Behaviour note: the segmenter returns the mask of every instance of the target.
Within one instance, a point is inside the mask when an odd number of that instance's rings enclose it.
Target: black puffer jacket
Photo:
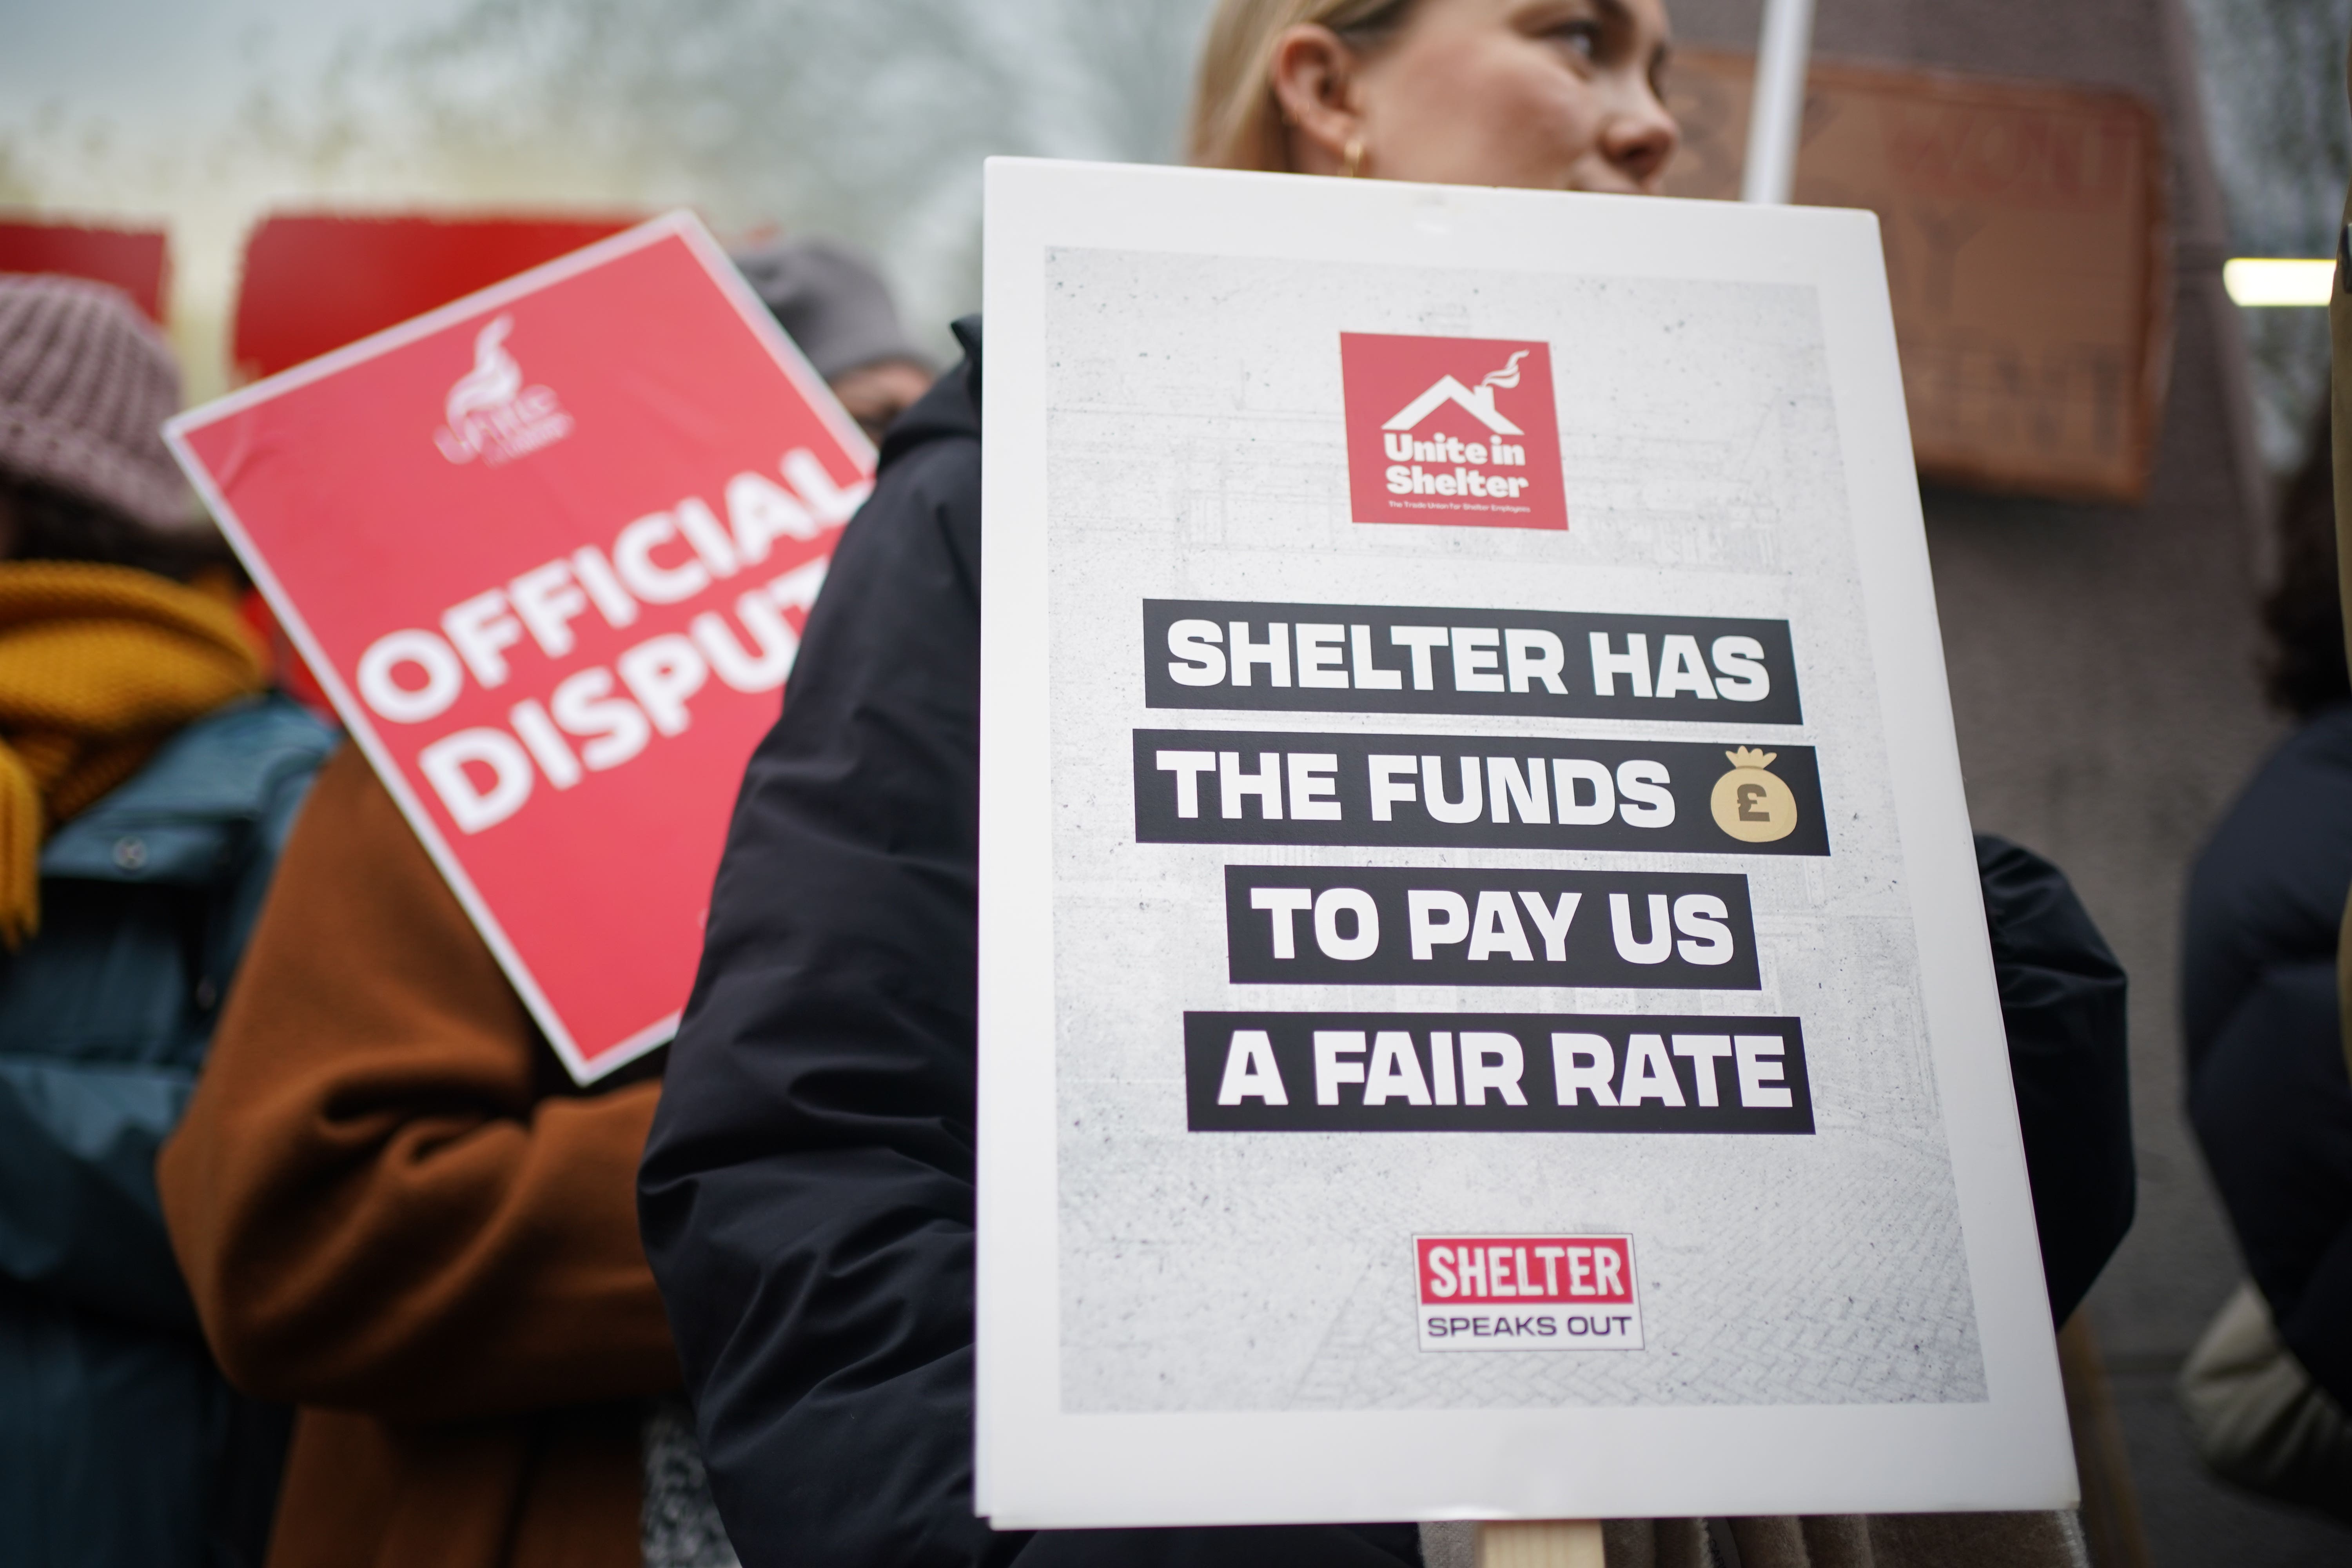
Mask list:
[[[2261,770],[2212,836],[2191,877],[2184,935],[2182,1008],[2189,1068],[2189,1115],[2257,1286],[2268,1301],[2283,1340],[2336,1400],[2352,1406],[2352,1095],[2339,1026],[2336,961],[2339,927],[2352,879],[2352,704],[2326,710],[2290,738]]]
[[[1421,1560],[1413,1526],[993,1534],[971,1515],[974,1048],[980,523],[980,333],[977,321],[958,324],[971,355],[889,432],[875,496],[845,531],[798,661],[782,718],[751,763],[712,900],[704,962],[669,1066],[638,1189],[646,1248],[667,1303],[721,1513],[747,1565],[822,1563],[1084,1568],[1392,1568]],[[2053,1253],[2053,1305],[2069,1310],[2129,1223],[2132,1171],[2123,1090],[2122,975],[2053,868],[1989,839],[1979,847],[1997,939],[2038,1203]]]
[[[2136,1207],[2136,1169],[2129,1113],[2126,975],[2063,873],[2048,860],[1991,835],[1978,835],[1975,847],[2053,1321],[2062,1325],[2077,1307],[2131,1226]]]
[[[975,882],[980,530],[979,323],[958,324],[971,357],[898,422],[886,439],[877,495],[845,533],[796,665],[785,713],[751,763],[715,890],[701,971],[673,1053],[639,1190],[644,1231],[687,1369],[713,1488],[745,1563],[887,1563],[901,1568],[1250,1565],[1291,1568],[1393,1568],[1420,1562],[1415,1528],[995,1534],[973,1516],[971,1498]]]

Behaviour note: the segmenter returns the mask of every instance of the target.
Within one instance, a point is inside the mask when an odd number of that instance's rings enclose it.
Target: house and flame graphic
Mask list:
[[[1409,431],[1419,426],[1433,410],[1450,402],[1465,409],[1492,433],[1509,436],[1524,435],[1522,428],[1496,411],[1494,398],[1496,389],[1512,389],[1519,385],[1519,365],[1530,351],[1516,350],[1504,368],[1489,373],[1473,391],[1449,374],[1443,376],[1404,408],[1384,423],[1383,429],[1392,432]]]
[[[1358,333],[1340,334],[1352,518],[1358,522],[1566,529],[1568,524],[1548,344],[1538,342]]]

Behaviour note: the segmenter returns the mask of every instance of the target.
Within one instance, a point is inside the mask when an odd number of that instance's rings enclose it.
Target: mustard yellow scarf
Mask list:
[[[46,834],[131,776],[169,736],[205,712],[264,686],[267,668],[257,641],[224,599],[135,569],[77,563],[0,563],[0,942],[14,950],[38,928],[38,854]]]

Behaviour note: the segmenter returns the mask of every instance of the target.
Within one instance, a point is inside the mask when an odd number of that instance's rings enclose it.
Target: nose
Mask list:
[[[1622,101],[1613,107],[1601,131],[1599,147],[1608,161],[1645,194],[1654,193],[1679,142],[1679,127],[1652,85],[1644,79],[1625,94]]]

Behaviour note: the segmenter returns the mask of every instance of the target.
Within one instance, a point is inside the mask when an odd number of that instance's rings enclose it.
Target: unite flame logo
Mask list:
[[[1358,522],[1567,529],[1568,521],[1548,344],[1540,342],[1357,333],[1340,334],[1352,518]]]
[[[475,366],[453,384],[445,400],[445,425],[433,432],[436,444],[447,462],[463,465],[478,458],[493,468],[565,438],[575,426],[552,390],[543,385],[525,385],[521,369],[504,343],[515,327],[511,314],[502,314],[484,326],[475,340]]]

